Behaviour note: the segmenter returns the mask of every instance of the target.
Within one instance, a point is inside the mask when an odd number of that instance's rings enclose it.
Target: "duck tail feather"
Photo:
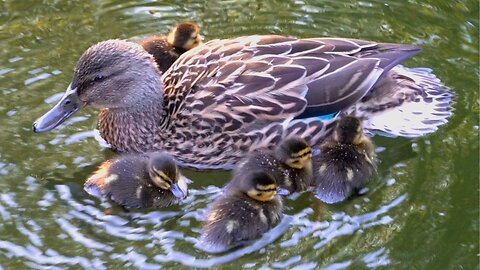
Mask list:
[[[448,118],[453,115],[453,94],[450,89],[443,84],[429,69],[423,68],[408,68],[401,66],[397,66],[382,79],[362,101],[356,104],[347,110],[347,113],[359,116],[365,118],[364,128],[372,133],[392,137],[419,137],[434,132],[442,125],[448,123]]]

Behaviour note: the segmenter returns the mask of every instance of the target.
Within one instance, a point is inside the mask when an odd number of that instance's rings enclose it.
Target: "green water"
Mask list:
[[[180,268],[208,266],[230,269],[235,267],[317,269],[479,269],[479,110],[478,106],[479,70],[479,5],[478,1],[429,0],[389,1],[210,1],[164,1],[160,3],[149,1],[8,1],[0,1],[0,227],[0,269],[27,268],[116,269],[122,267],[135,269]],[[83,182],[99,163],[113,155],[98,144],[91,134],[97,123],[97,111],[82,111],[64,125],[47,134],[33,134],[31,123],[52,106],[69,83],[74,65],[81,53],[93,43],[110,38],[129,38],[165,32],[177,22],[187,18],[199,24],[206,39],[235,37],[243,35],[271,33],[303,37],[336,36],[390,42],[415,44],[424,48],[423,53],[406,62],[407,66],[430,67],[439,78],[455,92],[455,115],[433,135],[418,139],[387,138],[375,137],[381,162],[378,177],[368,185],[368,194],[334,206],[321,204],[307,193],[286,202],[291,220],[290,224],[277,230],[281,235],[276,241],[259,241],[262,247],[249,249],[247,254],[226,262],[197,250],[192,245],[199,233],[200,220],[211,197],[229,178],[229,172],[186,172],[187,176],[195,180],[191,196],[184,204],[158,211],[144,211],[126,214],[114,207],[106,216],[107,205],[89,197],[82,189]]]

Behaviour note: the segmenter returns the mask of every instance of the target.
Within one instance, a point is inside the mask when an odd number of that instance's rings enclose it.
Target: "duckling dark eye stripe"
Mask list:
[[[276,188],[268,189],[261,189],[257,188],[257,190],[263,192],[267,192],[276,191]]]
[[[173,182],[163,171],[161,171],[154,169],[154,170],[162,180],[170,184]]]
[[[304,149],[298,152],[299,153],[292,154],[292,157],[302,157],[312,153],[311,148],[307,148],[305,149]]]
[[[172,181],[168,180],[164,178],[162,178],[163,181],[170,185],[172,185]]]

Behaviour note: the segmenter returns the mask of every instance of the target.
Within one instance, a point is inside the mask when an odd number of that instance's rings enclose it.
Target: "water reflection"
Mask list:
[[[280,248],[296,249],[302,242],[318,239],[312,248],[321,249],[335,238],[362,232],[371,227],[386,225],[394,221],[387,213],[394,207],[398,207],[406,198],[403,194],[386,205],[381,206],[376,210],[353,216],[340,212],[332,214],[330,218],[320,221],[312,221],[313,209],[307,207],[295,215],[286,215],[276,227],[251,245],[217,256],[209,256],[205,259],[206,254],[193,248],[200,233],[197,226],[203,218],[207,205],[219,192],[219,188],[211,186],[204,190],[192,190],[192,197],[181,207],[190,210],[185,213],[181,211],[153,211],[126,213],[116,208],[112,214],[105,214],[113,207],[107,202],[98,202],[88,199],[78,200],[73,196],[71,188],[66,185],[55,185],[55,192],[47,192],[37,204],[45,209],[59,203],[65,205],[66,213],[53,215],[55,224],[49,224],[49,230],[57,231],[56,238],[60,243],[75,242],[85,256],[76,256],[75,260],[50,248],[44,246],[45,229],[33,220],[23,221],[15,220],[15,229],[25,236],[29,244],[22,246],[13,241],[0,241],[0,249],[15,257],[22,257],[37,266],[61,265],[63,264],[72,265],[76,263],[96,269],[103,267],[104,262],[96,261],[94,257],[110,254],[109,259],[127,262],[138,268],[148,269],[157,267],[162,264],[152,263],[152,256],[142,254],[142,249],[133,249],[128,246],[144,246],[146,252],[151,249],[157,250],[157,255],[153,256],[153,261],[160,263],[175,262],[191,267],[206,268],[231,262],[252,253],[268,249],[277,243]],[[15,201],[13,193],[1,193],[0,215],[4,221],[12,219],[8,209],[15,209],[22,207]],[[302,263],[302,255],[297,255],[271,265],[277,269],[295,265],[314,269],[318,263],[308,264]],[[384,249],[364,255],[364,259],[366,266],[379,262],[376,258],[382,258],[380,265],[386,265],[389,261]],[[124,239],[126,253],[121,254],[121,248],[110,245]],[[115,241],[104,241],[112,236]],[[182,232],[174,229],[174,227],[181,228]],[[280,237],[280,242],[276,241]]]

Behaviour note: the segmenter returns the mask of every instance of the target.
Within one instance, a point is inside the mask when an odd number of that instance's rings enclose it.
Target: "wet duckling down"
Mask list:
[[[371,140],[363,133],[360,119],[350,116],[344,116],[338,122],[333,133],[325,142],[320,145],[320,154],[313,159],[316,184],[315,196],[326,203],[335,203],[343,201],[366,185],[376,171],[375,152],[375,147]]]
[[[313,180],[312,165],[311,159],[312,157],[312,150],[308,143],[303,139],[298,137],[292,137],[283,140],[273,151],[264,150],[251,154],[241,166],[241,170],[236,171],[237,174],[241,174],[247,171],[254,170],[260,168],[272,175],[276,180],[278,185],[283,189],[289,193],[303,191],[309,187]]]
[[[202,42],[202,38],[199,32],[199,28],[194,22],[184,22],[179,24],[166,36],[151,36],[146,38],[139,43],[145,50],[153,56],[161,72],[165,72],[179,57],[183,53],[201,44]]]
[[[84,189],[91,195],[96,196],[105,196],[126,209],[158,207],[166,207],[177,203],[187,196],[187,185],[184,178],[172,157],[165,153],[149,153],[147,154],[127,154],[104,162],[100,165],[98,170],[86,181]]]
[[[217,253],[226,251],[234,247],[246,244],[251,240],[257,239],[272,228],[281,219],[283,206],[281,198],[277,194],[277,184],[272,175],[260,168],[256,170],[244,170],[240,168],[243,173],[237,173],[225,188],[222,195],[212,203],[207,213],[202,229],[202,234],[199,241],[196,246],[200,249],[212,253]]]

